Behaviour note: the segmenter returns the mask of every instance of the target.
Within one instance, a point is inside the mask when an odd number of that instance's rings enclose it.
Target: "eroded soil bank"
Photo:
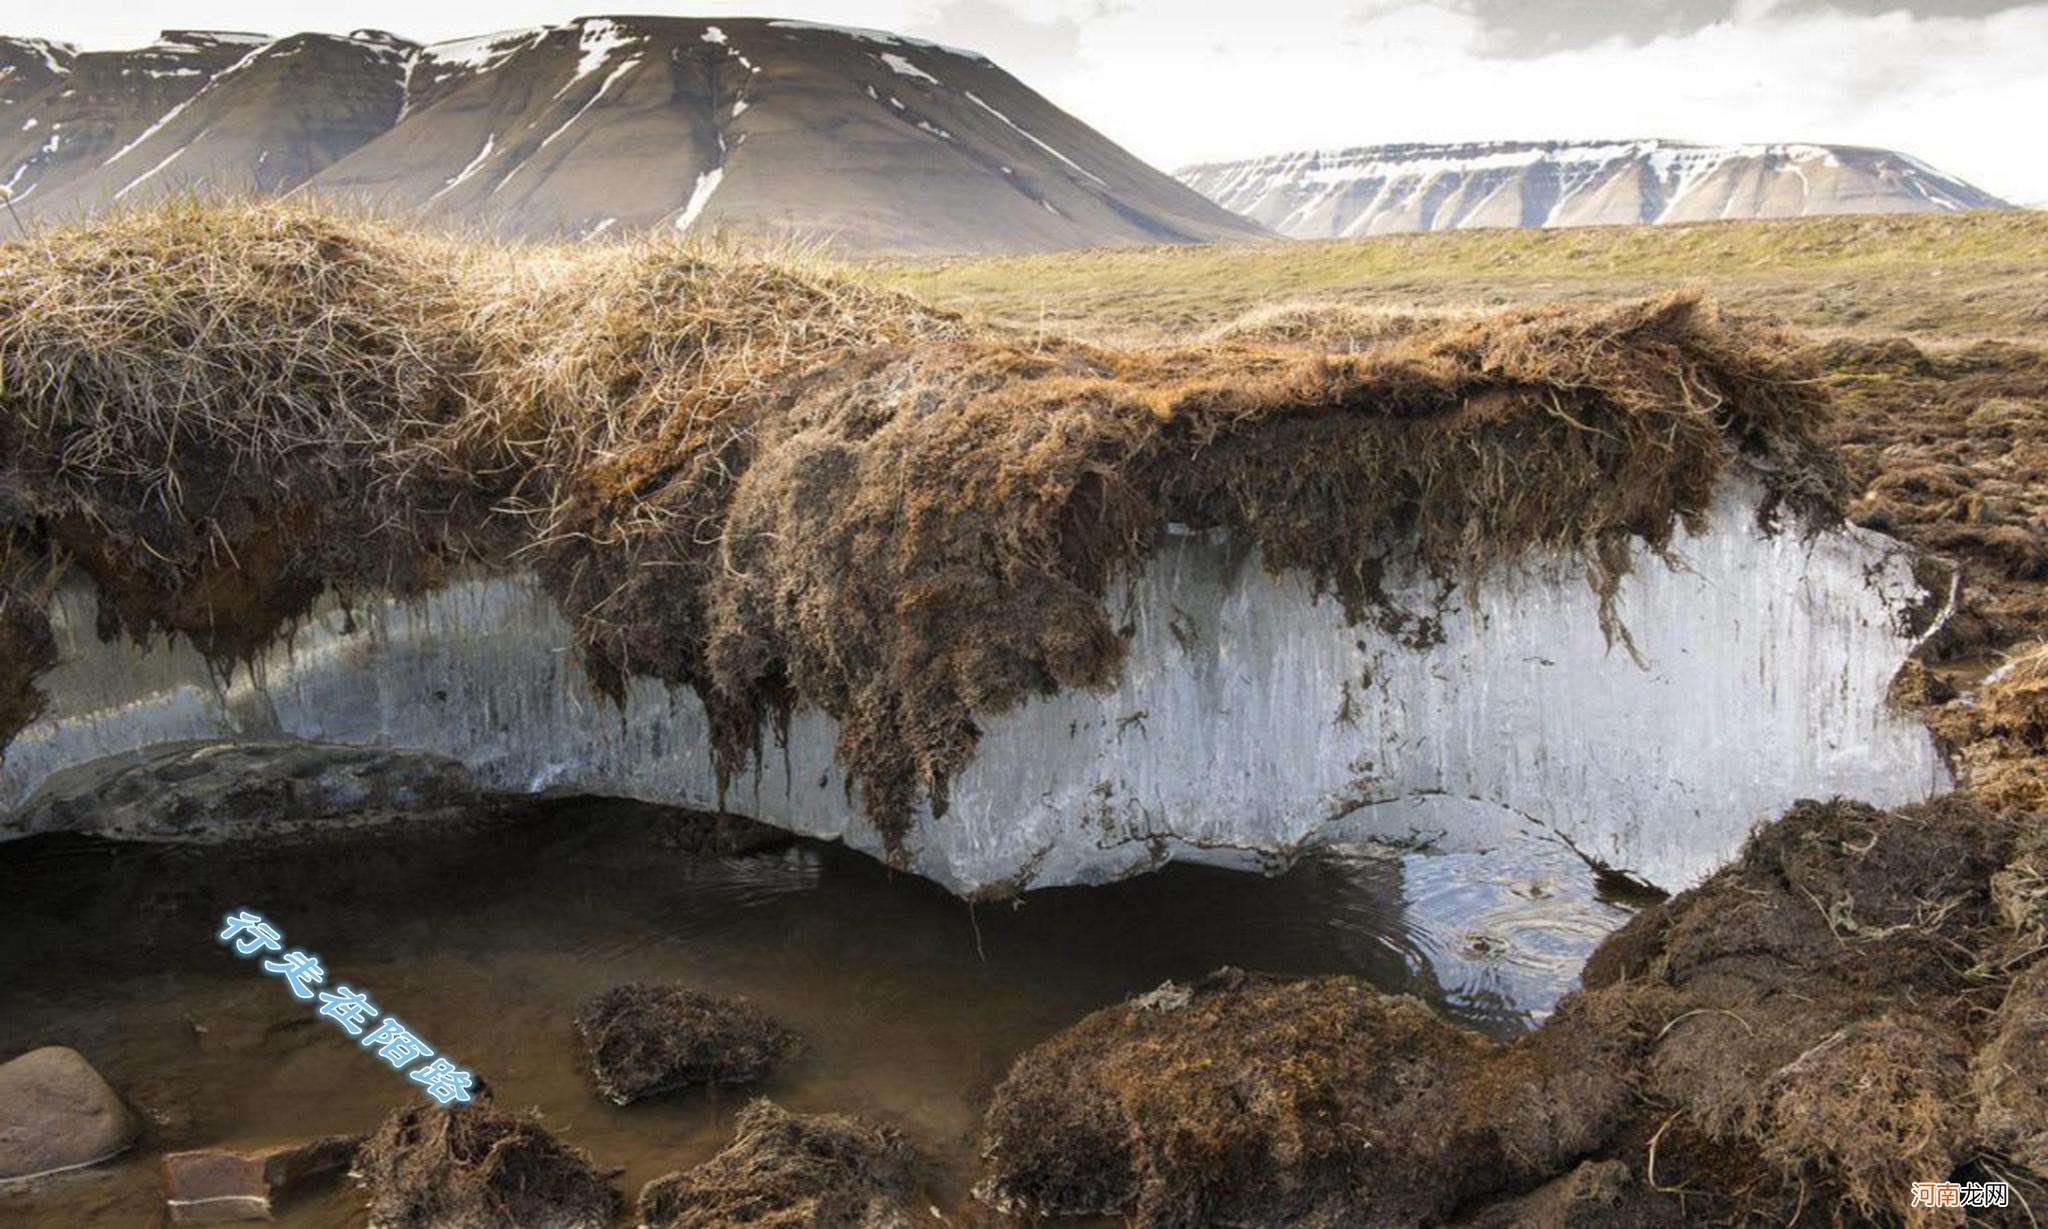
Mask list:
[[[757,1093],[797,1113],[856,1113],[899,1128],[938,1171],[928,1196],[954,1224],[1003,1223],[969,1202],[981,1113],[1016,1056],[1092,1010],[1228,963],[1301,974],[1342,972],[1434,1004],[1492,1037],[1513,1037],[1570,985],[1584,954],[1630,912],[1597,894],[1583,866],[1564,851],[1507,862],[1334,851],[1275,879],[1182,865],[1121,884],[1028,893],[1018,905],[976,907],[838,846],[782,841],[745,853],[720,853],[695,820],[612,802],[565,804],[470,831],[449,823],[331,841],[191,848],[39,836],[0,847],[0,1054],[60,1043],[82,1051],[144,1115],[145,1141],[126,1158],[0,1198],[0,1221],[37,1228],[146,1223],[161,1204],[155,1159],[162,1151],[366,1131],[419,1092],[213,938],[224,909],[261,908],[344,982],[368,990],[485,1078],[506,1107],[540,1106],[548,1129],[624,1174],[616,1183],[630,1199],[648,1179],[706,1160],[732,1141],[734,1115]],[[684,1091],[616,1107],[594,1088],[573,1015],[594,994],[631,980],[671,980],[754,1003],[804,1034],[808,1049],[764,1084],[714,1094]],[[310,1229],[360,1225],[362,1195],[340,1188],[287,1212],[280,1224]]]

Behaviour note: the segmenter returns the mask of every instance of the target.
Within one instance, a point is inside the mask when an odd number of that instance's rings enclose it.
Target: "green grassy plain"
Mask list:
[[[1743,315],[1773,315],[1824,334],[1907,335],[1925,341],[1965,338],[2048,340],[2048,211],[1854,217],[1552,230],[1503,229],[1399,235],[1353,240],[1123,249],[893,263],[872,270],[880,279],[939,305],[975,312],[1002,323],[1124,343],[1184,339],[1268,304],[1329,302],[1392,309],[1485,308],[1540,301],[1610,299],[1697,285]]]

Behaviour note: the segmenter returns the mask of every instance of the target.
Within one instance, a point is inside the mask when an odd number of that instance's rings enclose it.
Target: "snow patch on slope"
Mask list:
[[[904,56],[896,53],[882,53],[878,58],[897,75],[927,82],[934,85],[940,84],[939,80],[919,67]]]
[[[724,172],[724,167],[720,166],[698,175],[690,199],[675,221],[675,230],[686,233],[698,218],[720,185]]]
[[[1035,145],[1087,179],[1106,188],[1107,184],[1098,176],[1082,167],[1064,154],[1023,128],[972,91],[962,91],[965,97]]]
[[[211,92],[215,87],[259,58],[273,44],[265,42],[220,72],[191,96],[168,111],[133,140],[125,145],[101,165],[110,166],[145,142],[187,110],[192,104]]]

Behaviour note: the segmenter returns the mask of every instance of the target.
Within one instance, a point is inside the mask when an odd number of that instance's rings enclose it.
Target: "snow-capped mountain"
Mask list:
[[[1677,222],[1850,213],[1926,212],[2009,207],[2005,202],[1904,154],[1872,148],[1802,144],[1715,146],[1657,140],[1594,143],[1530,142],[1384,145],[1197,165],[1179,170],[1179,179],[1217,202],[1289,236],[1317,238],[1479,227],[1529,227]]]
[[[271,37],[174,31],[141,51],[87,52],[40,40],[0,38],[0,179],[25,217],[64,218],[184,191],[276,194],[303,191],[517,236],[587,236],[655,229],[773,231],[820,235],[847,248],[926,251],[1042,249],[1121,243],[1210,241],[1265,233],[1132,156],[979,55],[885,33],[785,21],[598,17],[426,46],[376,31]]]

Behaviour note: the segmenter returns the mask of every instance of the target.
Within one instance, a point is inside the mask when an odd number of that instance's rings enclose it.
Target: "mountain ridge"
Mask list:
[[[521,238],[576,238],[668,228],[822,236],[846,249],[878,251],[1001,251],[1258,238],[1267,233],[1137,159],[979,54],[881,31],[768,18],[591,17],[423,45],[382,31],[282,36],[176,30],[132,52],[86,52],[45,40],[0,37],[0,178],[25,214],[59,221],[179,192],[272,195],[306,192]]]
[[[1493,226],[1557,226],[1655,223],[1856,213],[1923,212],[2012,206],[1907,154],[1872,147],[1799,143],[1711,145],[1657,138],[1603,141],[1510,141],[1396,144],[1301,151],[1258,158],[1200,163],[1180,168],[1175,176],[1219,203],[1293,238],[1321,238]]]

